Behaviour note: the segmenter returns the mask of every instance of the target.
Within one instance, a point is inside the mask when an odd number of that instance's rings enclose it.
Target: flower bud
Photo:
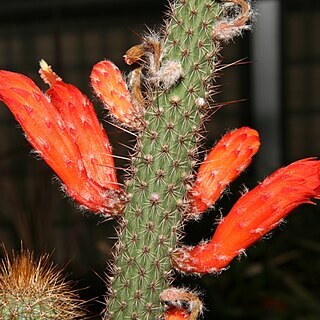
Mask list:
[[[225,134],[222,138],[213,148],[200,166],[198,171],[196,180],[192,188],[189,193],[191,206],[191,210],[190,215],[196,216],[215,204],[227,186],[234,180],[250,165],[252,158],[257,152],[260,146],[259,136],[257,131],[247,127],[243,127]]]
[[[175,307],[171,307],[165,312],[165,316],[164,319],[167,320],[190,320],[190,316],[188,312],[184,309]]]
[[[90,75],[92,87],[97,95],[101,100],[112,115],[121,123],[126,125],[131,128],[136,128],[142,125],[140,120],[141,114],[134,105],[131,100],[130,93],[119,69],[110,61],[105,60],[98,63],[93,67],[91,75]]]

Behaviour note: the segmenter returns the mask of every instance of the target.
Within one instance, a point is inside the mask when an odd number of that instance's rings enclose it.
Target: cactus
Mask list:
[[[137,136],[137,149],[131,164],[133,175],[128,181],[126,192],[130,195],[131,200],[125,210],[123,223],[119,233],[119,239],[115,254],[115,264],[110,285],[110,292],[107,303],[107,314],[104,319],[153,319],[161,314],[160,295],[171,283],[171,264],[169,252],[178,245],[183,218],[188,214],[189,206],[186,194],[192,183],[193,169],[197,159],[197,146],[201,136],[201,130],[208,99],[213,90],[212,82],[219,60],[219,44],[214,38],[213,30],[217,22],[215,18],[221,15],[221,8],[213,1],[176,1],[172,6],[162,37],[158,38],[153,37],[145,39],[144,47],[154,46],[155,41],[161,48],[158,54],[154,48],[152,53],[147,53],[146,80],[148,89],[146,100],[147,105],[144,119],[146,126],[140,129]],[[161,68],[157,67],[157,61],[160,57]]]
[[[170,19],[166,28],[163,43],[163,57],[161,63],[166,69],[166,63],[175,62],[176,64],[167,76],[161,75],[161,70],[148,70],[150,86],[145,119],[146,127],[137,135],[137,151],[133,158],[131,166],[134,175],[127,183],[127,192],[132,197],[125,211],[123,224],[119,234],[115,263],[108,302],[108,312],[105,319],[153,319],[161,314],[159,299],[160,293],[171,284],[171,264],[169,251],[177,246],[182,219],[188,207],[186,193],[191,182],[196,155],[196,146],[200,137],[201,119],[202,118],[199,101],[204,101],[210,89],[210,79],[215,63],[216,44],[212,40],[211,30],[219,8],[211,2],[199,1],[195,4],[185,1],[174,5]],[[180,69],[184,71],[180,82],[174,86],[176,73],[180,74]],[[181,23],[184,17],[189,17],[187,23]],[[152,87],[158,89],[153,92]]]
[[[49,255],[42,255],[37,262],[34,261],[33,254],[28,251],[23,251],[18,255],[14,254],[11,259],[5,250],[5,258],[0,268],[0,319],[5,320],[14,319],[37,320],[53,320],[64,319],[68,320],[81,318],[84,314],[82,308],[82,304],[78,298],[76,293],[71,290],[70,284],[66,282],[61,272],[49,262]]]
[[[63,184],[63,189],[84,208],[106,217],[115,217],[119,219],[118,238],[109,278],[104,319],[122,320],[147,319],[197,319],[203,308],[197,294],[189,290],[172,287],[173,269],[186,273],[219,273],[249,246],[278,225],[289,212],[299,205],[320,197],[320,161],[313,159],[303,159],[279,170],[253,190],[242,196],[225,219],[221,221],[211,240],[194,247],[181,246],[181,230],[188,219],[200,219],[206,210],[214,205],[225,189],[250,163],[260,144],[259,135],[255,130],[245,127],[227,133],[209,153],[195,174],[195,167],[198,162],[198,149],[204,123],[210,113],[210,100],[215,91],[213,80],[219,73],[220,45],[249,28],[248,22],[252,16],[250,5],[244,0],[224,0],[219,4],[212,0],[177,0],[172,2],[162,32],[153,32],[143,37],[143,42],[129,49],[124,57],[127,64],[135,66],[126,85],[118,68],[110,61],[101,61],[94,66],[91,75],[91,83],[97,95],[118,123],[137,137],[136,146],[131,158],[130,173],[123,188],[117,181],[108,137],[101,128],[90,101],[77,88],[64,82],[43,60],[40,64],[40,76],[50,87],[45,96],[28,77],[8,71],[0,71],[0,99],[7,105],[21,125],[33,147],[54,170]],[[16,318],[23,319],[23,313]]]

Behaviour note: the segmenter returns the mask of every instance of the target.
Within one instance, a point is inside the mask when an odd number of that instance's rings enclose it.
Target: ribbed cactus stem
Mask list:
[[[186,195],[192,174],[197,142],[202,120],[201,110],[206,103],[206,98],[209,94],[211,78],[215,64],[217,48],[212,35],[213,25],[219,12],[219,7],[214,1],[192,0],[181,0],[174,3],[164,32],[162,66],[170,66],[174,71],[175,66],[181,69],[183,75],[176,85],[169,88],[167,73],[164,79],[155,79],[161,70],[149,79],[152,93],[150,98],[153,102],[147,108],[145,116],[146,127],[138,133],[137,148],[132,164],[133,173],[128,183],[126,192],[132,197],[125,211],[123,224],[119,234],[119,239],[115,256],[115,267],[108,299],[105,319],[159,319],[163,312],[159,296],[170,285],[172,265],[170,259],[170,251],[175,248],[179,240],[179,230],[183,216],[187,207]]]

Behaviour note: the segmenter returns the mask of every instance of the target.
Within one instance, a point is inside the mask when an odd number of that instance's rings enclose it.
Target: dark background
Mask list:
[[[262,18],[263,10],[258,12],[256,29],[229,43],[223,51],[223,64],[231,63],[243,58],[248,62],[225,69],[224,75],[218,80],[222,92],[214,98],[219,103],[244,99],[245,101],[229,104],[216,113],[207,127],[208,149],[226,130],[246,125],[254,127],[261,133],[262,145],[260,152],[251,168],[231,186],[231,192],[223,198],[214,212],[208,212],[201,223],[192,223],[186,227],[188,244],[210,237],[217,214],[226,214],[245,185],[251,188],[260,180],[280,166],[305,157],[320,156],[320,92],[319,88],[320,72],[320,2],[316,0],[289,0],[285,1],[261,0],[255,4],[275,3],[279,6],[278,39],[263,39],[276,51],[279,64],[274,78],[264,79],[255,70],[268,68],[256,53],[255,36]],[[66,82],[73,83],[92,98],[100,116],[105,115],[100,104],[94,96],[89,84],[89,76],[93,64],[105,58],[112,60],[125,72],[130,71],[124,64],[122,56],[129,47],[139,42],[139,34],[160,24],[166,5],[166,0],[139,1],[125,0],[28,0],[2,0],[0,6],[0,68],[20,72],[28,75],[44,88],[37,73],[39,59],[45,59]],[[96,299],[88,307],[93,319],[103,308],[102,302],[105,290],[103,280],[106,263],[114,240],[114,225],[112,221],[102,223],[98,217],[82,214],[63,196],[58,183],[53,180],[53,174],[43,161],[36,161],[10,112],[2,105],[0,116],[0,240],[8,250],[19,249],[22,240],[24,248],[33,249],[36,255],[42,252],[53,252],[52,257],[57,264],[64,265],[69,276],[81,290],[81,296],[86,299]],[[271,240],[261,242],[248,251],[248,257],[233,262],[230,269],[218,276],[207,276],[199,278],[177,276],[177,286],[182,283],[203,293],[203,299],[208,310],[205,314],[204,319],[296,319],[311,320],[320,318],[320,238],[319,234],[320,216],[319,206],[302,206],[287,218],[288,223],[275,230]],[[105,125],[116,155],[127,155],[128,151],[122,144],[131,144],[132,138],[106,122]],[[270,92],[266,98],[276,102],[270,106],[270,117],[265,118],[260,106],[261,94]],[[117,161],[117,166],[125,166],[123,162]],[[274,27],[273,14],[269,23]]]

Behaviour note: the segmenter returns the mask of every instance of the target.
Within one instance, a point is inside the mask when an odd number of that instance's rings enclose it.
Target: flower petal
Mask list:
[[[51,103],[55,106],[62,116],[65,122],[70,135],[75,142],[79,149],[88,177],[102,187],[109,189],[121,190],[117,181],[116,172],[110,144],[107,136],[104,130],[98,120],[92,104],[85,95],[84,95],[74,86],[61,81],[56,83],[47,91],[47,95],[51,98]]]
[[[238,200],[229,213],[218,226],[211,240],[205,243],[201,243],[194,247],[183,247],[175,250],[172,255],[174,265],[178,269],[184,272],[202,273],[219,272],[229,264],[233,259],[244,251],[248,247],[274,228],[295,208],[300,205],[306,203],[311,203],[311,198],[320,198],[320,161],[313,159],[305,159],[295,162],[283,168],[279,169],[266,179],[254,189],[244,195]]]
[[[72,184],[78,180],[78,176],[83,176],[83,170],[81,157],[77,147],[71,138],[60,114],[50,103],[37,86],[28,78],[20,74],[1,70],[0,73],[0,99],[7,105],[18,121],[26,134],[28,139],[33,146],[50,166],[55,170],[62,180],[68,181]]]

